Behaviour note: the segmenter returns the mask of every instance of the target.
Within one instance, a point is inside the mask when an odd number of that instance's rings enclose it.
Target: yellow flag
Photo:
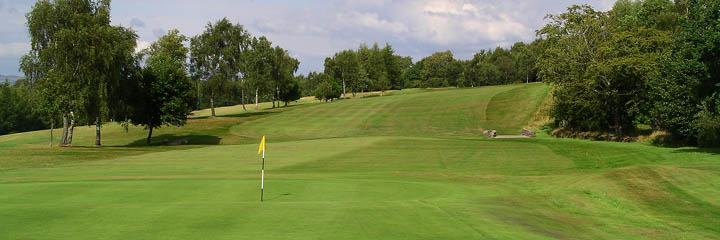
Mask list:
[[[263,136],[261,142],[259,146],[258,153],[259,154],[263,153],[265,150],[265,136]]]

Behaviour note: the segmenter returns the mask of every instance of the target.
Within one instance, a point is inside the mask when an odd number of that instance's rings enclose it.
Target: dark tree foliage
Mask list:
[[[273,88],[275,90],[273,93],[273,106],[275,106],[274,101],[283,101],[283,93],[287,93],[286,97],[285,106],[289,102],[296,99],[289,100],[292,92],[294,96],[294,89],[297,85],[294,75],[299,66],[299,61],[289,55],[289,52],[277,46],[273,50],[271,66],[271,76]],[[280,105],[278,102],[278,108]]]
[[[648,93],[650,82],[658,76],[661,60],[667,57],[670,40],[668,32],[642,26],[613,25],[613,22],[623,22],[620,18],[625,16],[596,11],[588,6],[573,6],[565,13],[550,16],[551,22],[538,32],[547,39],[547,48],[538,62],[541,77],[546,81],[555,84],[554,94],[555,104],[551,115],[564,127],[586,131],[608,130],[613,129],[618,136],[634,128],[635,120],[642,115],[649,100]]]
[[[318,78],[319,73],[315,72],[310,72],[307,76],[299,75],[297,78],[298,83],[301,91],[301,96],[311,96],[314,94],[314,90],[316,89],[320,82],[320,78]]]
[[[514,44],[512,48],[506,49],[499,47],[493,50],[480,50],[469,60],[456,60],[450,51],[438,52],[417,62],[405,72],[408,87],[471,87],[489,85],[498,85],[525,82],[537,82],[537,70],[535,64],[542,49],[540,44],[541,40],[537,40],[530,44],[519,42]]]
[[[330,75],[341,87],[341,92],[344,97],[349,91],[354,95],[359,92],[372,91],[383,91],[391,89],[403,89],[407,84],[406,72],[412,67],[412,59],[408,57],[397,56],[394,49],[387,43],[382,49],[375,43],[371,48],[363,44],[356,50],[344,50],[325,60],[325,69],[324,73]]]
[[[657,130],[667,130],[676,138],[704,146],[720,146],[720,111],[718,107],[720,91],[720,6],[716,0],[697,0],[672,2],[668,0],[649,0],[639,1],[621,0],[608,12],[599,12],[588,6],[572,6],[565,13],[549,16],[551,22],[538,32],[543,40],[538,44],[543,50],[536,65],[543,80],[554,84],[554,104],[552,114],[562,127],[596,131],[614,130],[619,136],[635,127],[639,123],[647,123]]]
[[[28,110],[28,106],[33,106],[30,87],[26,80],[20,80],[11,85],[5,79],[4,82],[0,84],[0,107],[0,122],[0,135],[28,131],[39,130],[48,127],[41,119],[40,115],[36,111]]]
[[[340,84],[331,76],[324,73],[317,74],[318,82],[319,82],[314,92],[314,95],[316,99],[327,102],[328,101],[332,101],[335,99],[340,98],[342,91]]]
[[[662,75],[653,86],[653,96],[656,100],[650,112],[652,117],[653,123],[656,127],[670,132],[689,141],[696,141],[703,146],[720,146],[719,135],[717,124],[720,117],[720,110],[717,105],[720,92],[720,6],[717,1],[707,0],[696,0],[683,3],[666,3],[664,8],[655,7],[651,9],[663,9],[661,21],[647,21],[651,23],[657,23],[666,28],[672,23],[677,22],[677,30],[674,36],[673,55],[671,59],[663,63]]]
[[[287,106],[289,102],[295,101],[300,99],[302,94],[301,95],[300,86],[297,80],[293,80],[287,85],[281,89],[280,94],[280,101],[284,102],[285,106]]]
[[[139,90],[136,95],[138,101],[135,109],[135,113],[131,118],[134,125],[144,125],[149,131],[146,144],[150,144],[153,129],[168,125],[181,126],[185,124],[191,111],[194,98],[191,81],[187,74],[185,66],[188,50],[183,44],[188,40],[185,36],[181,35],[178,30],[172,30],[162,37],[147,50],[142,53],[147,56],[145,63],[145,67],[142,71],[142,78],[139,85]]]

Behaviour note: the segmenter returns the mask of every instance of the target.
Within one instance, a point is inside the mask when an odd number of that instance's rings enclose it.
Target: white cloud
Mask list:
[[[29,52],[30,50],[30,45],[29,43],[21,42],[16,42],[12,43],[0,43],[0,57],[7,56],[13,56],[18,57],[23,55]]]
[[[147,41],[137,40],[136,45],[135,51],[136,53],[146,49],[150,47],[151,43]]]
[[[454,1],[432,0],[428,0],[430,1],[425,1],[423,9],[425,13],[433,14],[446,15],[454,15],[456,16],[467,15],[469,10],[475,7],[471,4],[464,4],[459,1]]]
[[[389,1],[387,0],[348,0],[345,2],[345,6],[349,9],[368,8],[381,8],[385,6]]]
[[[424,1],[416,1],[411,4],[406,3],[405,6],[396,8],[397,19],[402,19],[406,25],[410,26],[411,32],[408,36],[416,41],[446,47],[476,45],[480,44],[487,45],[492,42],[505,41],[511,39],[516,41],[532,39],[534,35],[530,27],[523,24],[513,12],[508,10],[500,10],[492,8],[488,10],[479,4],[468,1],[454,0],[445,1],[439,0],[426,0]]]
[[[343,21],[347,23],[353,23],[369,28],[376,30],[390,32],[398,34],[403,33],[408,31],[408,28],[403,23],[399,22],[391,22],[380,18],[377,13],[370,13],[351,12],[347,13],[341,13],[337,15],[338,20]]]

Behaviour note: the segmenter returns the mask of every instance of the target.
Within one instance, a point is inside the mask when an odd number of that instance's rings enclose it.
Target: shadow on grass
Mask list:
[[[218,115],[216,118],[241,118],[250,117],[261,116],[278,113],[287,110],[297,107],[304,106],[302,105],[289,105],[291,106],[287,106],[273,109],[266,109],[262,111],[254,112],[244,112],[233,114]],[[190,116],[189,119],[210,119],[213,117],[209,116],[202,116],[196,117]]]
[[[680,149],[672,151],[672,153],[703,153],[715,155],[720,155],[720,148],[689,148],[685,149]]]
[[[217,136],[207,135],[201,135],[191,134],[187,135],[167,134],[160,135],[151,137],[151,146],[163,146],[186,145],[220,145],[221,138]],[[132,147],[138,147],[147,146],[147,139],[139,139],[125,146]]]
[[[286,197],[286,196],[290,196],[292,194],[288,193],[284,193],[277,195],[275,197],[269,198],[264,199],[267,201],[274,200]]]
[[[235,114],[231,114],[219,116],[217,117],[232,118],[243,118],[248,117],[263,116],[278,113],[276,112],[272,112],[264,111],[262,112],[247,112]]]

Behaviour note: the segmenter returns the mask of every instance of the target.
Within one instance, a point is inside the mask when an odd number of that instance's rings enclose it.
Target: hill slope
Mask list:
[[[400,91],[393,96],[346,100],[329,104],[309,106],[272,115],[232,127],[231,130],[234,134],[246,136],[268,135],[276,139],[311,139],[337,137],[370,136],[482,136],[482,131],[497,126],[503,126],[501,133],[505,132],[517,134],[528,122],[549,89],[545,84],[529,84],[486,87],[474,89],[435,90],[404,94]],[[511,103],[523,109],[522,111],[488,111],[488,106],[509,107],[500,105],[509,103],[495,103],[513,97],[521,99],[526,92],[532,92],[532,98]],[[502,94],[505,98],[495,98]],[[492,117],[488,114],[498,115]]]

